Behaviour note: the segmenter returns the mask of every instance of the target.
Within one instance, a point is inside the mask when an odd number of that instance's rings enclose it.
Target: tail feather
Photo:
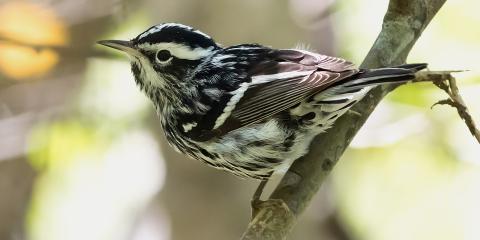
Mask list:
[[[416,63],[412,64],[405,64],[392,67],[395,68],[409,69],[415,72],[422,70],[426,68],[427,68],[428,64],[426,63]]]
[[[423,63],[417,64],[406,64],[393,67],[374,69],[368,70],[364,70],[358,74],[336,84],[322,92],[316,97],[324,102],[334,102],[340,99],[360,98],[372,88],[376,86],[386,84],[405,83],[415,78],[415,72],[419,71],[427,67],[427,64]]]
[[[406,64],[393,67],[367,70],[362,73],[358,74],[354,79],[343,84],[343,87],[350,88],[361,88],[365,87],[391,83],[401,83],[406,82],[415,78],[415,72],[423,69],[427,67],[427,64],[423,63],[418,64]]]

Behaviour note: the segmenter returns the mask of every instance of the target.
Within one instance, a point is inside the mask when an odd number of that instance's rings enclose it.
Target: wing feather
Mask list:
[[[337,82],[349,77],[359,72],[352,63],[340,58],[337,58],[301,50],[288,49],[284,50],[275,50],[271,56],[250,69],[249,74],[251,81],[243,83],[242,87],[231,93],[230,108],[219,116],[213,129],[202,129],[203,140],[222,136],[231,131],[252,124],[263,121],[283,111],[288,109]]]
[[[348,70],[349,71],[338,73],[334,73],[323,71],[314,72],[307,76],[296,78],[277,86],[275,91],[270,91],[270,82],[248,89],[242,99],[237,105],[225,122],[217,129],[218,133],[225,133],[244,126],[259,122],[292,107],[298,103],[310,97],[329,84],[352,75],[356,71]]]

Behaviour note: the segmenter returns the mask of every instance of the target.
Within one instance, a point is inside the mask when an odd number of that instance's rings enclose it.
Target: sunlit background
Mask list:
[[[95,44],[96,39],[131,39],[150,25],[162,22],[179,22],[199,28],[224,45],[255,42],[278,48],[287,48],[302,44],[323,53],[338,55],[360,64],[378,34],[388,1],[336,0],[206,0],[202,1],[188,0],[62,0],[0,1],[0,240],[217,240],[238,239],[250,218],[250,197],[257,183],[251,180],[243,180],[203,165],[178,154],[167,146],[151,105],[135,86],[126,57]],[[480,239],[480,148],[454,110],[445,106],[429,107],[446,95],[428,82],[402,86],[383,101],[356,138],[293,231],[291,239],[370,240]],[[480,122],[480,1],[449,0],[434,19],[411,52],[408,62],[429,62],[431,70],[471,70],[457,75],[461,92],[475,119]]]

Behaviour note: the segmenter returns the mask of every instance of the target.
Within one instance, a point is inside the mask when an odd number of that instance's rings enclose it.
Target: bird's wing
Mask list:
[[[290,108],[313,95],[321,91],[335,83],[351,76],[359,72],[352,63],[342,59],[300,50],[287,49],[285,50],[277,50],[272,53],[272,57],[252,67],[249,72],[251,81],[242,83],[235,91],[230,92],[231,96],[226,106],[220,114],[215,118],[215,123],[211,129],[204,129],[192,138],[205,141],[214,137],[220,137],[233,130],[255,123],[260,122],[280,112]]]

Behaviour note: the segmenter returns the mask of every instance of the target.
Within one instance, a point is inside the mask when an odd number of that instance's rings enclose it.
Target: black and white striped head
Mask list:
[[[151,27],[130,41],[110,40],[99,41],[99,43],[122,51],[128,54],[131,60],[133,74],[137,83],[143,90],[147,90],[154,88],[170,89],[175,88],[181,88],[182,82],[188,75],[192,71],[206,58],[220,48],[211,37],[202,32],[181,24],[173,23],[165,23]]]

